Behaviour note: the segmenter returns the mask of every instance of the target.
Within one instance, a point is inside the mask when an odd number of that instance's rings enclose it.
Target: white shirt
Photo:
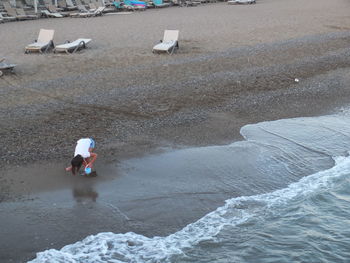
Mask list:
[[[80,155],[84,158],[86,158],[90,157],[90,154],[89,149],[91,144],[91,140],[88,138],[84,138],[79,140],[78,139],[77,144],[75,150],[74,157],[78,155]]]

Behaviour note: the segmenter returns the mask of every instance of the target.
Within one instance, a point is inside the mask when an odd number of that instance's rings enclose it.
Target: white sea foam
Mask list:
[[[190,224],[183,229],[175,233],[165,237],[156,237],[150,238],[130,232],[125,234],[103,233],[89,236],[83,240],[74,244],[65,246],[60,250],[49,249],[43,252],[37,253],[37,258],[31,261],[31,263],[41,263],[45,262],[56,263],[73,263],[82,262],[86,263],[119,262],[171,262],[173,256],[183,254],[184,248],[190,248],[202,241],[209,240],[213,240],[223,227],[227,225],[236,226],[247,221],[251,218],[262,217],[267,213],[278,213],[278,209],[285,206],[291,201],[324,191],[332,187],[334,179],[344,176],[350,173],[350,157],[339,157],[335,159],[336,163],[331,169],[325,170],[303,178],[299,181],[291,184],[286,188],[270,193],[252,196],[245,196],[227,200],[225,205],[208,214],[196,222]]]

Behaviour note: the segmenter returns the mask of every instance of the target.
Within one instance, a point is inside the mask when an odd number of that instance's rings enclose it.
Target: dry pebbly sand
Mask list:
[[[187,8],[154,9],[127,15],[106,15],[102,17],[79,19],[74,18],[50,19],[0,24],[0,57],[5,56],[9,62],[17,64],[14,74],[8,74],[0,78],[0,166],[5,171],[15,166],[19,167],[48,165],[60,169],[70,159],[76,140],[82,137],[92,137],[96,140],[100,163],[109,163],[150,152],[162,147],[180,147],[224,144],[241,139],[239,130],[245,124],[274,119],[327,114],[349,105],[350,93],[350,27],[349,2],[344,0],[259,0],[256,5],[230,6],[222,2]],[[59,54],[23,54],[24,46],[36,38],[40,28],[55,29],[55,44],[82,37],[93,39],[88,49],[73,55]],[[0,175],[1,189],[0,201],[15,200],[22,190],[21,185],[30,185],[28,193],[56,186],[65,187],[71,182],[52,173],[38,182],[29,176],[17,178],[15,173],[8,172]],[[180,29],[179,51],[172,56],[152,54],[152,47],[160,40],[165,29]],[[100,222],[99,230],[91,228],[79,233],[72,231],[70,235],[57,238],[57,247],[79,239],[92,232],[110,229],[107,223]],[[164,234],[175,230],[203,215],[194,212],[179,224],[171,222],[166,227],[157,229],[157,234]],[[42,250],[48,244],[39,243],[18,254],[18,258],[32,258],[35,252]],[[152,236],[155,230],[141,224],[131,229]],[[114,232],[131,230],[128,225],[111,228]],[[13,243],[15,244],[16,226],[10,224],[9,229],[14,231]],[[37,224],[45,222],[43,217]]]

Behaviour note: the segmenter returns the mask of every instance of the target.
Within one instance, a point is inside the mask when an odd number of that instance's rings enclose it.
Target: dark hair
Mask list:
[[[82,156],[78,154],[79,155],[77,155],[71,160],[72,170],[71,170],[74,176],[78,171],[79,171],[81,167],[84,160]]]

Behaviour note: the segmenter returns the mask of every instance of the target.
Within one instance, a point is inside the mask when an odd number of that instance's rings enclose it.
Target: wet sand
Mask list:
[[[106,231],[119,232],[134,231],[148,236],[168,234],[199,218],[223,203],[225,199],[240,194],[216,191],[212,193],[201,193],[193,180],[191,195],[179,194],[176,198],[148,199],[148,193],[160,196],[163,189],[152,184],[141,185],[141,178],[128,176],[127,171],[120,171],[118,166],[123,160],[173,148],[225,144],[241,139],[239,129],[245,124],[290,117],[321,115],[335,111],[349,102],[350,28],[349,3],[343,1],[261,0],[256,5],[242,6],[229,6],[224,3],[209,4],[193,8],[172,8],[142,12],[129,15],[112,15],[88,19],[45,19],[0,25],[0,56],[5,56],[10,62],[18,64],[14,75],[9,74],[0,79],[0,92],[1,174],[0,217],[5,227],[1,229],[0,252],[3,262],[21,262],[34,257],[35,253],[50,248],[58,248],[81,239],[90,234]],[[73,55],[59,54],[23,55],[23,47],[36,38],[40,28],[55,29],[55,44],[81,37],[93,38],[88,49]],[[95,138],[99,159],[96,165],[100,176],[94,178],[72,177],[63,171],[71,156],[76,139],[87,136]],[[180,50],[173,56],[151,54],[152,47],[162,36],[164,29],[180,29]],[[107,190],[108,182],[114,182],[128,192]],[[210,178],[202,178],[202,184],[211,184]],[[149,182],[160,180],[156,174]]]

